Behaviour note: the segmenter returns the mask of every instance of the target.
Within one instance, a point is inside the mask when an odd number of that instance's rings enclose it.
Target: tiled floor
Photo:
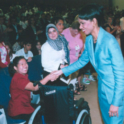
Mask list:
[[[80,95],[76,95],[77,100],[78,99],[82,97],[87,101],[90,107],[91,118],[92,120],[92,124],[103,124],[101,116],[98,102],[97,91],[97,82],[91,82],[91,84],[87,85],[87,91],[83,91],[79,92],[82,94]]]

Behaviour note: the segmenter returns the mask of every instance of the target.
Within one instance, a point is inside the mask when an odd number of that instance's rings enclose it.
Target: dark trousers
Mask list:
[[[26,124],[28,124],[28,122],[32,114],[32,113],[28,114],[23,114],[12,117],[10,117],[14,119],[25,120],[26,122]],[[40,124],[42,114],[40,109],[36,116],[33,122],[33,124]],[[38,105],[34,104],[31,104],[31,106],[35,109],[36,109]]]
[[[59,77],[58,79],[52,82],[52,81],[47,82],[46,86],[47,85],[51,85],[58,86],[67,86],[67,84],[61,81]],[[49,72],[44,71],[43,76],[43,78],[50,74]]]

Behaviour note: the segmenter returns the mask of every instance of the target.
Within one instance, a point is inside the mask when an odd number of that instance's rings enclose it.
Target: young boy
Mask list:
[[[30,51],[31,47],[31,41],[29,40],[30,41],[26,40],[24,43],[24,48],[21,49],[16,52],[16,55],[19,56],[24,56],[24,58],[28,61],[26,62],[31,62],[32,61],[33,53]]]

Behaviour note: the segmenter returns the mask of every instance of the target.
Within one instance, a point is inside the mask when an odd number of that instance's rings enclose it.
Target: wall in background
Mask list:
[[[73,7],[74,5],[74,7],[79,6],[83,6],[90,3],[96,3],[100,5],[102,5],[106,7],[110,6],[109,5],[109,0],[43,0],[44,3],[48,5],[49,4],[54,5],[52,4],[61,6],[65,5],[64,6],[68,5]]]
[[[118,6],[120,10],[124,10],[124,0],[112,0],[112,6],[114,7]]]
[[[100,5],[102,5],[106,7],[108,7],[111,0],[0,0],[0,6],[7,4],[9,5],[13,5],[17,4],[17,2],[20,4],[24,4],[28,2],[30,4],[38,4],[40,6],[42,4],[48,5],[59,6],[66,6],[67,5],[71,7],[83,6],[90,3],[96,3]]]

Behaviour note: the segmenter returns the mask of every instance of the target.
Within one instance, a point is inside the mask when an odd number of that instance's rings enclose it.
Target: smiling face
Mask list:
[[[79,19],[81,18],[78,19],[80,26],[79,28],[87,35],[92,34],[94,28],[94,24],[93,21],[89,20]]]
[[[57,30],[58,28],[59,33],[63,33],[62,32],[64,28],[64,24],[63,20],[59,20],[56,24]]]
[[[15,65],[14,68],[16,71],[17,72],[24,75],[27,73],[28,69],[28,65],[25,59],[21,59],[16,67]]]
[[[49,38],[53,40],[57,39],[58,35],[58,33],[56,29],[54,28],[49,28],[48,33]]]

